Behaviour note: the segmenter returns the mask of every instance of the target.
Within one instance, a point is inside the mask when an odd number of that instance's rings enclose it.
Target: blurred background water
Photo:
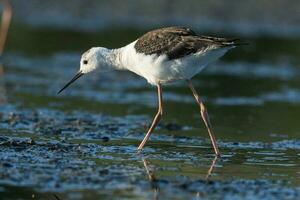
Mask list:
[[[35,0],[12,1],[13,16],[0,68],[0,199],[94,199],[98,198],[145,199],[153,198],[170,199],[244,199],[298,199],[300,195],[299,179],[300,151],[299,120],[300,110],[300,57],[300,1],[261,1],[257,0],[239,1],[154,0],[150,1],[119,0],[111,1],[104,0],[42,1]],[[249,42],[249,45],[233,49],[219,61],[212,64],[193,80],[207,106],[223,157],[215,162],[208,135],[198,113],[198,109],[185,83],[180,82],[165,86],[164,91],[165,112],[162,121],[141,155],[136,155],[136,148],[145,133],[156,109],[156,90],[143,79],[129,72],[117,72],[87,75],[58,97],[55,92],[78,70],[81,53],[93,46],[118,47],[125,45],[151,29],[171,25],[178,25],[190,27],[200,34],[229,37],[237,37]]]

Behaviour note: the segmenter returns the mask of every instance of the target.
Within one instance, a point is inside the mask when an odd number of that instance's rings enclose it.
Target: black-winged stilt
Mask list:
[[[208,113],[201,99],[192,84],[191,79],[203,69],[208,64],[222,56],[230,49],[241,44],[237,39],[229,39],[198,35],[189,28],[179,27],[167,27],[150,31],[131,43],[121,48],[115,49],[109,49],[101,47],[94,47],[85,52],[82,56],[80,64],[80,69],[73,79],[64,86],[58,93],[62,92],[66,88],[77,79],[83,75],[96,70],[104,71],[115,70],[129,70],[145,78],[151,84],[157,86],[158,98],[158,110],[150,127],[146,135],[140,144],[138,150],[143,148],[160,119],[163,113],[162,94],[162,85],[171,82],[181,80],[185,80],[190,88],[200,108],[201,116],[207,129],[216,155],[220,155],[213,130],[210,122]]]

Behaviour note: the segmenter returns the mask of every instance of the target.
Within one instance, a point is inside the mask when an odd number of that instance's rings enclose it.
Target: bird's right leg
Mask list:
[[[143,140],[140,144],[138,148],[138,150],[142,150],[144,146],[150,137],[150,135],[151,135],[153,131],[160,119],[162,115],[163,108],[162,103],[162,91],[161,84],[159,83],[157,84],[158,100],[158,109],[157,114],[156,114],[152,123],[146,135]]]
[[[219,151],[212,127],[210,122],[209,117],[207,110],[204,105],[201,99],[197,93],[191,81],[192,80],[187,80],[187,82],[196,100],[196,101],[200,108],[200,113],[203,120],[208,131],[214,150],[216,156],[220,156],[220,151]]]

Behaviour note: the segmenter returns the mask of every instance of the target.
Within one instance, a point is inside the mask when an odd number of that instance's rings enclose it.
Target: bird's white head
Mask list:
[[[74,77],[61,89],[58,93],[62,92],[65,89],[71,84],[83,75],[96,70],[97,69],[103,71],[108,71],[108,70],[113,68],[113,64],[112,59],[113,61],[112,51],[109,49],[102,47],[94,47],[83,53],[83,54],[81,58],[80,65],[80,69]]]
[[[110,54],[110,50],[106,48],[100,47],[94,47],[83,53],[83,54],[81,58],[80,65],[80,71],[85,74],[93,71],[97,69],[104,70],[105,70],[109,67],[108,65],[110,64],[108,58]]]

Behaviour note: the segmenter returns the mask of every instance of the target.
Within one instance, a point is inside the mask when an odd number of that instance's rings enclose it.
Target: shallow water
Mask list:
[[[135,39],[141,32],[133,30],[112,30],[96,33],[85,33],[32,29],[14,24],[8,43],[7,53],[2,59],[2,72],[0,82],[0,178],[0,194],[3,199],[17,198],[22,199],[34,198],[55,199],[88,199],[116,197],[126,199],[172,198],[177,199],[262,199],[298,199],[300,195],[300,158],[299,118],[300,114],[299,48],[300,40],[296,39],[264,38],[251,38],[251,45],[232,50],[220,61],[213,64],[195,78],[194,83],[206,103],[222,154],[222,158],[215,160],[207,132],[200,118],[198,109],[190,92],[183,81],[164,87],[164,101],[165,109],[163,119],[142,154],[136,154],[136,147],[142,139],[156,109],[156,89],[149,85],[141,78],[128,72],[114,72],[102,74],[88,75],[80,80],[60,96],[55,95],[57,91],[77,71],[81,52],[94,45],[115,47]],[[22,40],[18,34],[23,33]]]

